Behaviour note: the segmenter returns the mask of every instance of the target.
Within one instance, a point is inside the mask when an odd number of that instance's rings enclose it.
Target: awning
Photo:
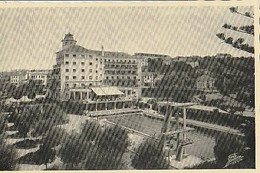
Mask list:
[[[124,93],[120,91],[117,87],[93,87],[91,88],[96,95],[100,96],[115,95],[123,95]]]

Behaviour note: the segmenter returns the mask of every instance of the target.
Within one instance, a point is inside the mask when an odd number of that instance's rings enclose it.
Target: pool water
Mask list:
[[[120,116],[116,117],[112,117],[106,118],[107,120],[116,124],[136,130],[149,135],[152,136],[160,134],[163,123],[163,120],[153,119],[149,117],[145,116],[141,114],[134,114],[132,115]],[[196,130],[189,132],[186,133],[187,138],[192,140],[195,142],[194,143],[185,147],[185,150],[187,154],[196,156],[205,160],[214,158],[214,150],[215,142],[214,133],[207,134],[205,133],[201,130],[196,129]]]

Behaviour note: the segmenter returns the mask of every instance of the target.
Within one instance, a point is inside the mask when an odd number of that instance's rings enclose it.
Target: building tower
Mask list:
[[[75,41],[73,35],[70,33],[66,34],[65,35],[65,36],[63,40],[62,41],[62,49],[65,49],[73,45],[76,45],[76,41],[77,43],[76,39]]]

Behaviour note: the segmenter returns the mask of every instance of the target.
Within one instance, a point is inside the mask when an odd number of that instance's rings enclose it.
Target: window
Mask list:
[[[96,76],[96,80],[98,80],[98,76]]]
[[[102,71],[102,68],[99,69]]]
[[[107,79],[109,79],[108,75],[106,78]]]
[[[89,55],[89,58],[92,58],[92,55]]]
[[[69,54],[65,54],[65,57],[69,57]]]
[[[89,76],[89,79],[92,80],[92,76]]]
[[[127,79],[130,79],[130,76],[127,76]]]
[[[89,65],[92,65],[92,62],[90,62]]]
[[[81,55],[82,58],[85,58],[85,55]]]
[[[68,65],[69,63],[69,61],[67,61],[64,63]]]
[[[84,80],[85,78],[85,76],[81,76],[81,79]]]
[[[66,72],[69,72],[69,69],[66,69]]]
[[[97,73],[98,73],[97,69],[96,72]]]
[[[89,69],[89,72],[92,73],[92,69]]]
[[[76,65],[76,62],[73,62],[73,65]]]
[[[73,76],[73,79],[76,79],[76,76]]]
[[[81,65],[85,65],[85,63],[83,62],[81,62]]]
[[[69,76],[66,76],[66,80],[70,79],[69,78]]]
[[[75,87],[73,88],[76,88],[76,84],[72,85]]]
[[[73,72],[76,72],[76,69],[73,69]]]
[[[73,54],[73,57],[76,57],[76,54]]]
[[[98,58],[96,58],[96,61],[98,61]]]
[[[81,72],[85,72],[85,69],[81,69]]]

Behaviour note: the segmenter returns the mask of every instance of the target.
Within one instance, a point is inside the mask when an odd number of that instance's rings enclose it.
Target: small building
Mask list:
[[[51,70],[32,70],[28,72],[28,80],[37,81],[41,81],[42,85],[45,86],[47,85],[47,79],[50,72],[51,74]]]
[[[214,87],[215,79],[208,75],[205,74],[197,78],[196,85],[196,86],[198,90],[207,91],[213,91],[214,89]]]
[[[11,72],[10,79],[10,83],[17,85],[19,85],[23,83],[28,80],[28,71],[26,70],[19,70]]]
[[[155,85],[155,81],[154,83],[155,76],[153,72],[143,72],[142,75],[142,88],[153,88]]]

